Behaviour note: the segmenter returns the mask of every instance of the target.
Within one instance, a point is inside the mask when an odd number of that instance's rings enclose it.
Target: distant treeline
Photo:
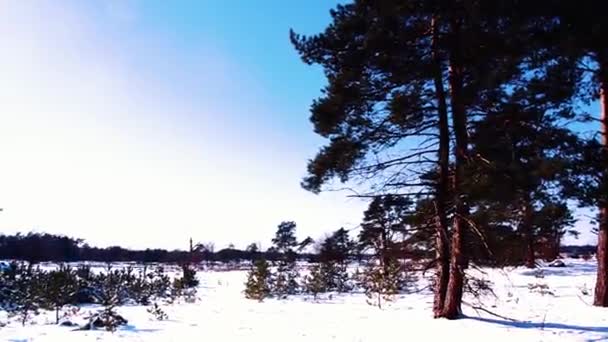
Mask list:
[[[581,257],[590,256],[594,254],[595,254],[597,249],[595,245],[583,245],[579,246],[561,246],[560,248],[560,252],[566,254],[571,257]]]
[[[22,234],[18,233],[14,235],[0,235],[0,259],[13,259],[34,262],[54,261],[59,262],[89,261],[110,262],[122,262],[126,261],[137,262],[147,262],[180,263],[186,261],[215,261],[226,262],[240,260],[252,260],[262,256],[272,261],[278,257],[278,253],[245,250],[230,248],[223,249],[216,252],[206,250],[191,252],[184,250],[176,250],[154,249],[134,250],[116,246],[102,248],[90,246],[81,239],[44,233],[34,233]],[[299,259],[315,258],[309,254],[299,254]]]
[[[205,250],[191,253],[185,250],[176,250],[154,249],[134,250],[116,246],[104,248],[92,247],[81,239],[44,233],[34,233],[22,234],[18,233],[14,235],[0,235],[0,259],[11,259],[35,262],[53,261],[58,262],[90,261],[109,262],[146,262],[179,263],[186,261],[212,261],[227,262],[241,260],[252,260],[262,256],[269,260],[276,260],[280,254],[272,251],[243,250],[232,248],[226,248],[216,252]],[[595,246],[561,246],[561,252],[573,256],[592,255],[595,251]],[[305,260],[313,260],[317,257],[313,254],[299,254],[297,258]]]

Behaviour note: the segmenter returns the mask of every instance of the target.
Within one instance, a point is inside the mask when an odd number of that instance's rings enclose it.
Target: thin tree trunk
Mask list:
[[[446,98],[443,81],[443,75],[441,61],[437,49],[437,41],[438,37],[437,26],[437,18],[433,17],[432,22],[433,41],[432,48],[433,59],[435,66],[435,72],[434,83],[437,96],[439,135],[439,149],[438,153],[439,173],[439,179],[436,191],[436,234],[435,256],[436,268],[433,312],[435,318],[440,317],[443,311],[449,276],[449,252],[448,229],[447,207],[446,203],[449,189],[449,137],[448,118]]]
[[[465,233],[468,210],[464,198],[462,186],[466,164],[468,160],[468,143],[467,120],[462,91],[463,83],[463,68],[460,56],[460,25],[459,21],[452,21],[452,30],[454,37],[454,45],[450,54],[449,80],[451,96],[452,116],[455,139],[455,172],[453,178],[453,191],[455,210],[454,224],[452,233],[449,278],[444,307],[443,317],[450,319],[455,319],[461,316],[461,308],[464,279],[464,270],[466,266],[465,243]]]
[[[550,261],[558,259],[560,254],[561,240],[561,236],[562,236],[559,230],[557,228],[556,230],[553,237],[551,242],[552,246],[551,245],[550,253],[548,257],[548,261]]]
[[[608,307],[608,228],[608,210],[604,205],[600,210],[599,216],[600,220],[598,237],[597,254],[597,264],[598,262],[596,283],[594,297],[594,306]]]
[[[562,239],[562,234],[559,232],[556,233],[556,234],[554,250],[553,260],[560,258],[561,243]]]
[[[523,235],[524,241],[525,250],[524,257],[524,263],[527,268],[535,268],[536,264],[535,255],[533,225],[533,210],[529,196],[529,194],[524,194],[522,209],[523,213],[523,219],[521,224],[520,229]]]
[[[599,208],[599,226],[597,250],[597,274],[595,291],[594,296],[594,306],[608,307],[608,200],[601,198]],[[603,153],[608,153],[608,62],[604,59],[600,59],[600,99],[601,111],[600,115],[602,139],[602,144],[604,149]],[[605,188],[608,181],[608,170],[604,169],[602,189]]]
[[[390,257],[392,257],[388,254],[391,252],[388,245],[388,236],[387,232],[385,228],[382,228],[381,236],[382,242],[382,252],[381,250],[382,256],[381,260],[382,264],[382,268],[385,276],[389,273],[389,269]]]

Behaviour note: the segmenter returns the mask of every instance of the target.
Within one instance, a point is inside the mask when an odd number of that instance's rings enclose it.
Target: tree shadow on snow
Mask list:
[[[538,329],[542,330],[547,329],[554,329],[569,330],[580,333],[585,332],[608,333],[608,326],[585,326],[561,323],[541,322],[535,322],[527,321],[519,322],[488,318],[466,316],[466,319],[469,319],[487,323],[522,329]],[[598,340],[602,340],[608,338],[607,334]]]
[[[123,331],[127,331],[130,332],[139,333],[143,332],[144,333],[151,333],[160,331],[162,329],[140,329],[132,325],[129,324],[124,326],[119,330]]]
[[[569,266],[557,268],[558,267],[545,267],[521,272],[520,274],[526,276],[535,276],[540,269],[543,273],[548,276],[568,276],[590,274],[594,274],[598,271],[595,265],[578,265],[576,266]]]

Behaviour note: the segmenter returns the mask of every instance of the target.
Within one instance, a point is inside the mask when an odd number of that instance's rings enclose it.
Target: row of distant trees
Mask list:
[[[13,235],[0,235],[0,259],[9,260],[22,260],[35,263],[47,261],[60,262],[90,261],[107,262],[135,262],[182,263],[186,261],[192,262],[211,261],[224,262],[242,260],[253,260],[261,256],[273,261],[279,257],[279,253],[273,250],[261,251],[258,245],[253,243],[248,246],[245,250],[237,249],[232,246],[216,251],[211,243],[201,244],[193,251],[185,250],[148,249],[136,250],[115,246],[103,248],[90,246],[82,239],[44,233],[32,233],[22,234],[18,233]],[[303,254],[299,258],[311,258],[313,255]]]
[[[275,261],[281,259],[281,252],[272,247],[265,251],[261,250],[257,244],[253,243],[243,250],[231,246],[217,251],[213,251],[210,244],[194,253],[184,250],[147,249],[139,250],[134,250],[116,246],[104,248],[93,247],[85,243],[83,239],[45,233],[34,233],[22,234],[18,233],[13,235],[0,235],[0,260],[21,260],[35,263],[40,262],[65,262],[88,261],[106,262],[173,263],[179,264],[185,261],[192,261],[197,262],[206,261],[229,262],[243,260],[256,260],[260,258]],[[411,239],[406,241],[395,239],[394,230],[386,229],[390,236],[384,235],[386,239],[391,241],[392,247],[401,258],[418,259],[430,257],[430,251],[417,246]],[[321,239],[316,242],[304,239],[305,245],[312,245],[312,251],[308,253],[295,253],[296,257],[301,260],[318,261],[324,245],[325,240]],[[502,264],[518,264],[523,262],[522,256],[513,259],[488,257],[482,250],[475,259],[479,263],[494,264],[498,261]],[[562,246],[561,251],[576,256],[588,255],[594,252],[594,246]],[[354,260],[367,258],[370,254],[365,251],[365,243],[359,248],[352,247],[349,251],[349,256]],[[347,230],[339,229],[342,235],[347,234]],[[367,229],[364,234],[372,234],[373,230]],[[552,259],[548,254],[540,257]],[[372,236],[362,236],[363,241]],[[373,225],[368,218],[367,225]]]

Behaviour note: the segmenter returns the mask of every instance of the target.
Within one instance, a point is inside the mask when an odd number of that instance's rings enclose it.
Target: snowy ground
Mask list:
[[[464,310],[468,318],[455,321],[431,319],[432,295],[427,291],[402,296],[393,303],[382,309],[368,305],[363,294],[336,296],[315,302],[304,296],[282,301],[270,300],[260,303],[245,299],[242,293],[245,276],[244,271],[222,272],[202,272],[198,274],[201,284],[199,291],[200,300],[194,304],[184,303],[164,306],[170,320],[158,322],[142,306],[120,307],[119,312],[129,320],[129,325],[113,333],[102,331],[77,331],[73,328],[54,326],[52,314],[43,314],[35,318],[37,323],[23,326],[11,320],[7,326],[0,328],[0,341],[235,341],[416,341],[420,340],[485,341],[608,341],[608,310],[591,306],[595,267],[592,261],[566,260],[567,268],[543,267],[545,278],[537,278],[533,272],[522,268],[497,270],[484,270],[486,278],[492,281],[497,298],[489,296],[482,299],[483,307],[504,317],[500,318],[464,305]],[[546,284],[551,294],[529,289],[529,284]],[[479,302],[469,296],[464,300],[473,305]],[[82,308],[80,315],[85,316],[87,312],[96,308]],[[0,312],[0,322],[6,322],[6,316]]]

